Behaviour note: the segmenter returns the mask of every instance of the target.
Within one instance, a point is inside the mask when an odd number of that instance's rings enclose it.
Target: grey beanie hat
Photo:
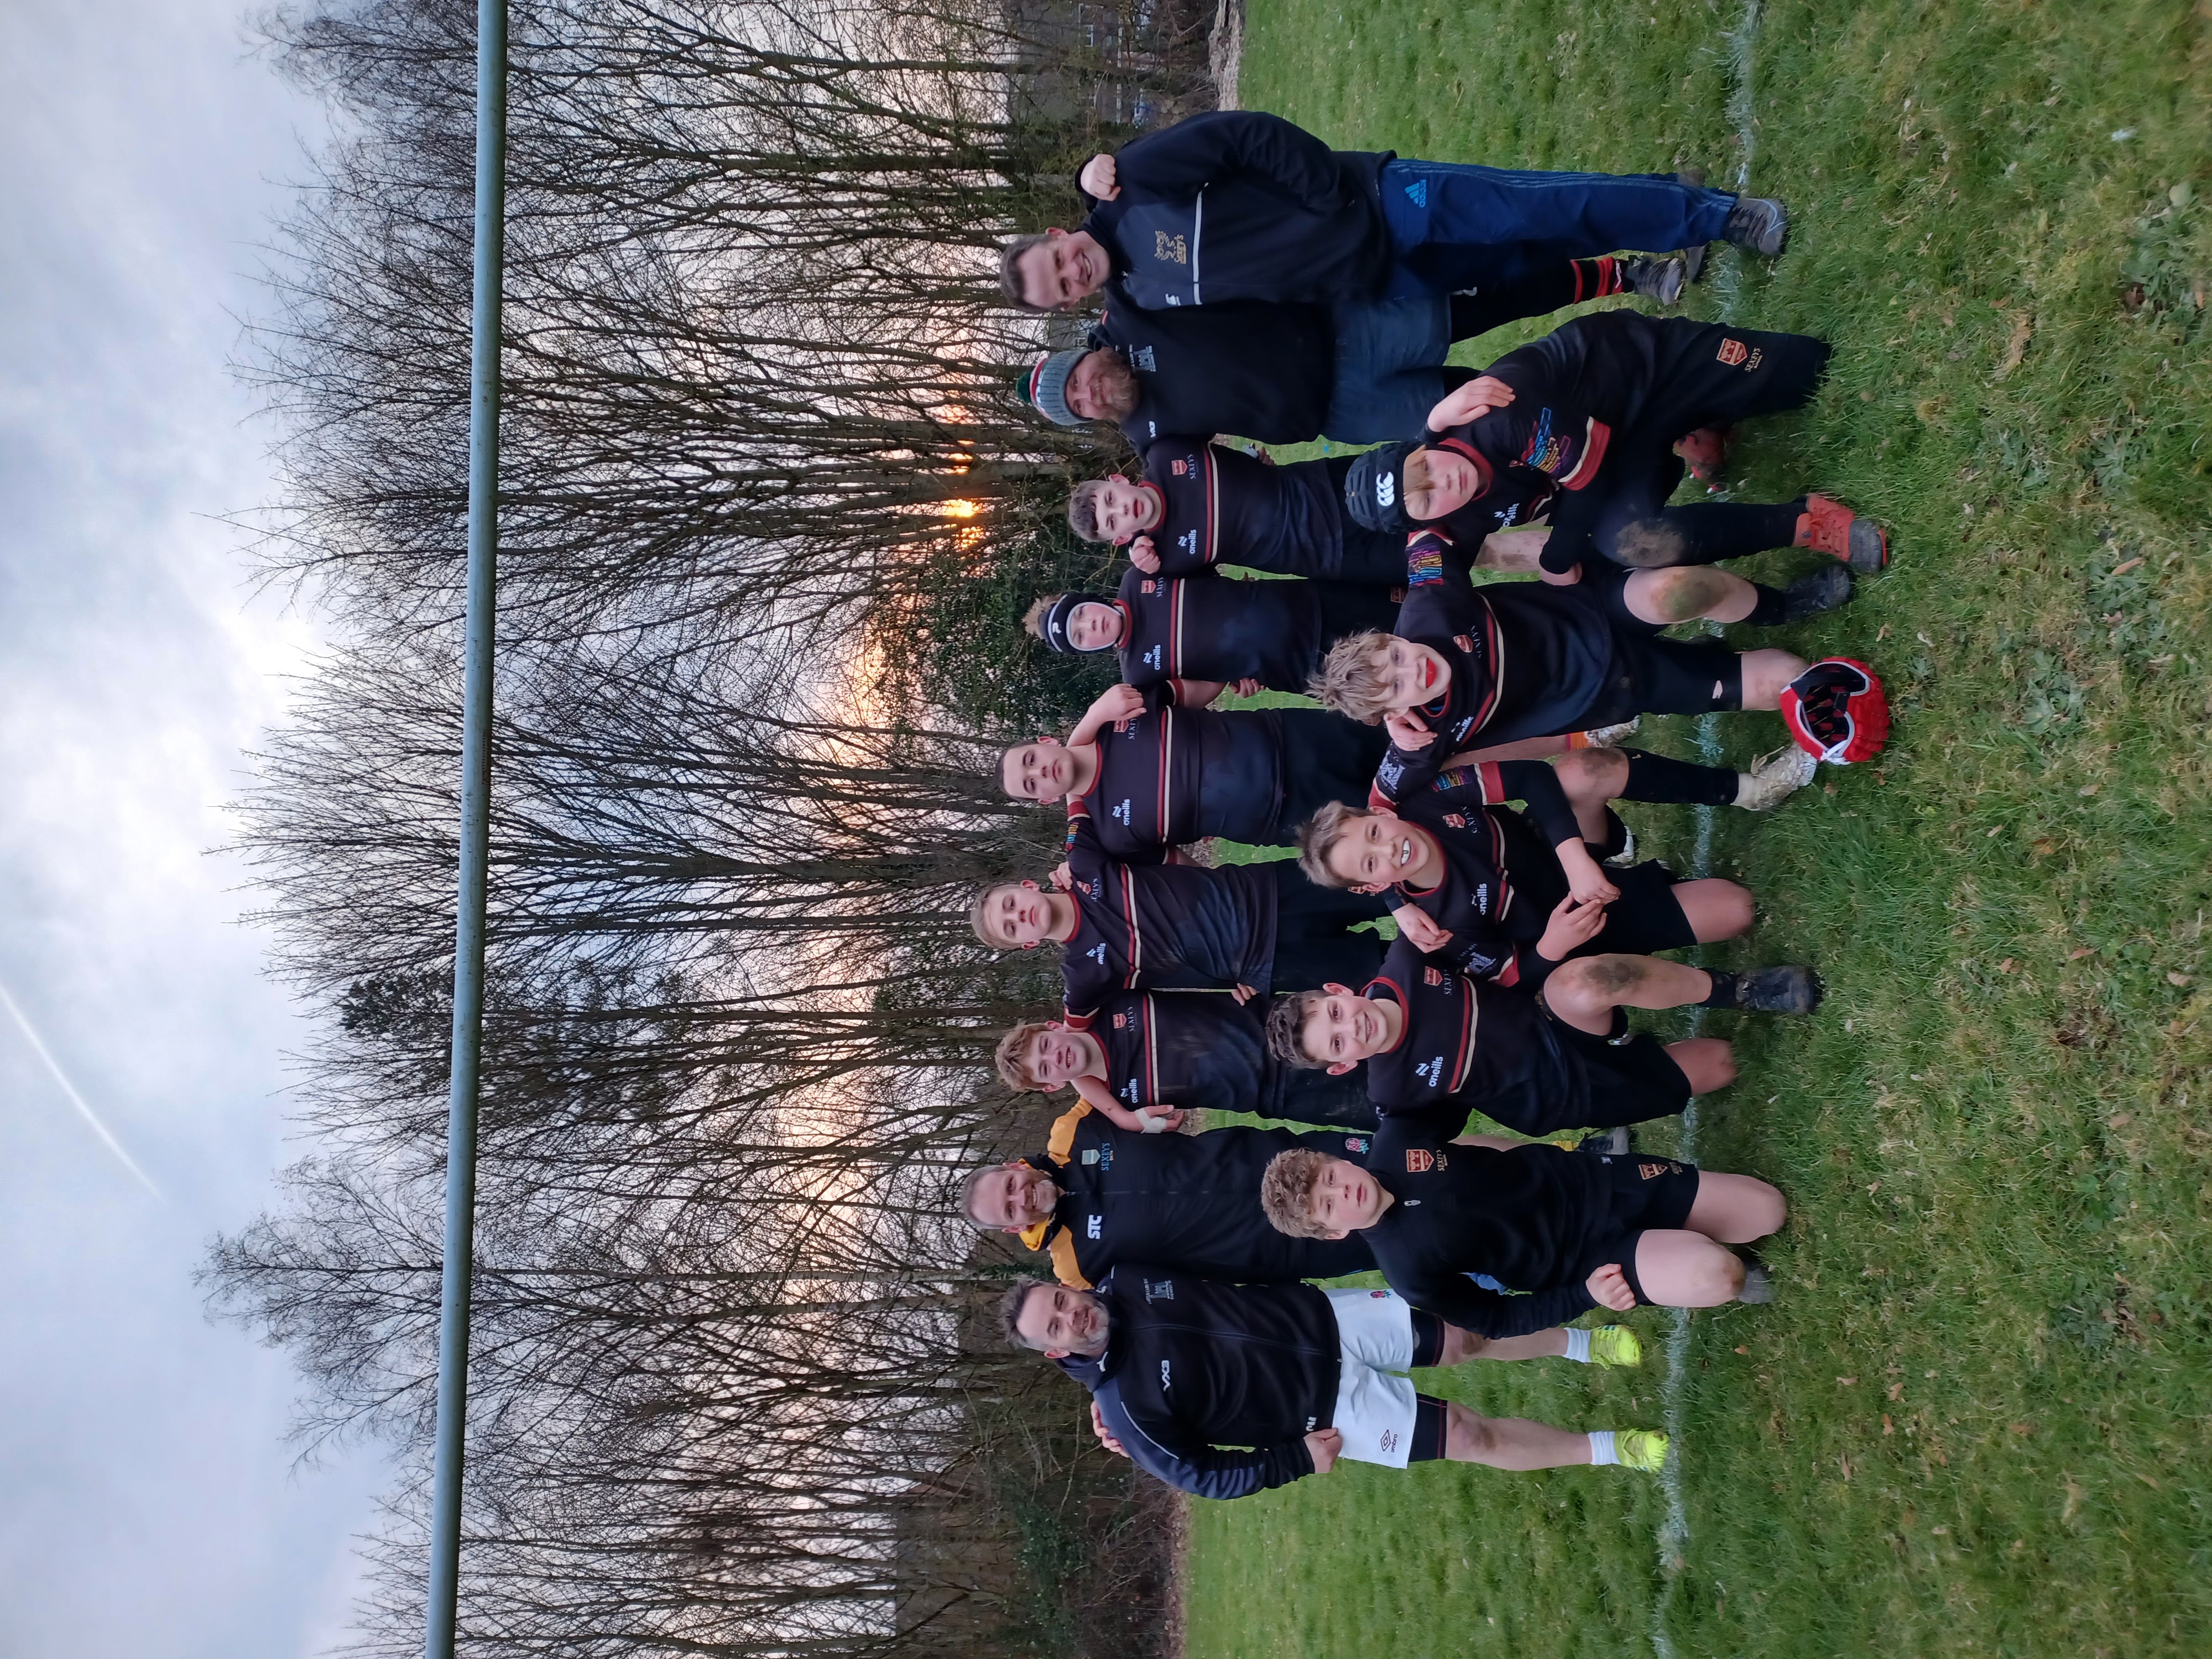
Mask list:
[[[1087,348],[1076,348],[1040,355],[1027,374],[1016,386],[1017,397],[1056,423],[1070,426],[1084,423],[1066,401],[1066,386],[1077,363],[1090,352]]]

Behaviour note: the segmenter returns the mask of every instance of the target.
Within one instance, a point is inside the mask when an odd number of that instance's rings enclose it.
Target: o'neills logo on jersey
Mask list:
[[[1107,964],[1107,947],[1103,942],[1083,954],[1103,967]]]
[[[1131,798],[1126,798],[1112,809],[1110,815],[1121,823],[1125,828],[1133,827],[1133,801]]]
[[[1442,1165],[1444,1161],[1442,1155],[1424,1148],[1407,1148],[1405,1153],[1405,1165],[1407,1173],[1425,1173]]]
[[[1415,1066],[1414,1073],[1426,1086],[1432,1088],[1439,1085],[1442,1073],[1443,1059],[1441,1055],[1437,1055]]]
[[[1118,1092],[1120,1097],[1127,1100],[1134,1105],[1141,1101],[1141,1091],[1139,1079],[1132,1077]]]
[[[1156,645],[1143,655],[1143,659],[1148,666],[1157,670],[1163,666],[1164,656],[1164,645]]]
[[[1475,902],[1478,910],[1487,911],[1490,907],[1490,895],[1487,883],[1479,883],[1475,890]]]
[[[1187,553],[1195,555],[1198,531],[1194,527],[1177,538],[1177,544]]]
[[[1424,967],[1424,982],[1431,988],[1440,986],[1444,982],[1444,976],[1442,970],[1432,965]]]

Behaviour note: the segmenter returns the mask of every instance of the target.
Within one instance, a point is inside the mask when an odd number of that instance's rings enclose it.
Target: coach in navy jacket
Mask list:
[[[1340,1351],[1337,1322],[1326,1295],[1310,1285],[1232,1285],[1127,1264],[1115,1267],[1096,1289],[1109,1318],[1106,1346],[1094,1356],[1070,1353],[1057,1363],[1091,1392],[1103,1423],[1138,1466],[1180,1490],[1206,1498],[1232,1498],[1282,1485],[1315,1472],[1305,1436],[1328,1426],[1337,1389]]]

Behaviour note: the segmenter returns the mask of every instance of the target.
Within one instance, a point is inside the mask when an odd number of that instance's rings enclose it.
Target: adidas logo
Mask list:
[[[1426,180],[1417,181],[1404,186],[1404,193],[1416,207],[1426,207]]]

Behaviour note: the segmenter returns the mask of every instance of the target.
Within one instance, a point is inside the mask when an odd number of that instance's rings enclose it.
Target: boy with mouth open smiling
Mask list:
[[[1611,726],[1637,714],[1780,709],[1784,693],[1810,665],[1793,653],[1769,647],[1747,653],[1656,637],[1662,623],[1613,617],[1572,587],[1509,581],[1474,588],[1463,571],[1445,562],[1443,538],[1428,531],[1408,544],[1410,593],[1392,634],[1353,635],[1336,643],[1309,690],[1328,708],[1355,720],[1384,723],[1392,744],[1374,780],[1381,799],[1397,802],[1427,787],[1455,753],[1530,738]]]
[[[1521,762],[1454,769],[1395,809],[1384,805],[1366,811],[1333,802],[1298,831],[1301,867],[1316,884],[1386,896],[1404,934],[1430,952],[1446,952],[1461,970],[1504,986],[1540,986],[1560,962],[1598,950],[1637,956],[1733,938],[1747,930],[1753,920],[1753,896],[1739,884],[1717,878],[1680,882],[1659,860],[1608,869],[1597,861],[1607,848],[1592,846],[1549,767]],[[1493,803],[1516,791],[1532,802],[1530,816]]]
[[[1577,959],[1552,973],[1540,998],[1470,978],[1427,957],[1410,939],[1401,937],[1362,992],[1340,983],[1277,999],[1267,1019],[1268,1049],[1280,1064],[1348,1075],[1364,1066],[1369,1098],[1382,1121],[1410,1114],[1438,1133],[1456,1133],[1475,1109],[1522,1133],[1540,1137],[1577,1127],[1611,1127],[1678,1113],[1692,1096],[1725,1087],[1736,1075],[1730,1044],[1706,1036],[1662,1045],[1647,1032],[1626,1039],[1626,1009],[1701,1006],[1802,1013],[1817,1000],[1817,980],[1804,968],[1786,966],[1729,975],[1644,956],[1609,955]]]

